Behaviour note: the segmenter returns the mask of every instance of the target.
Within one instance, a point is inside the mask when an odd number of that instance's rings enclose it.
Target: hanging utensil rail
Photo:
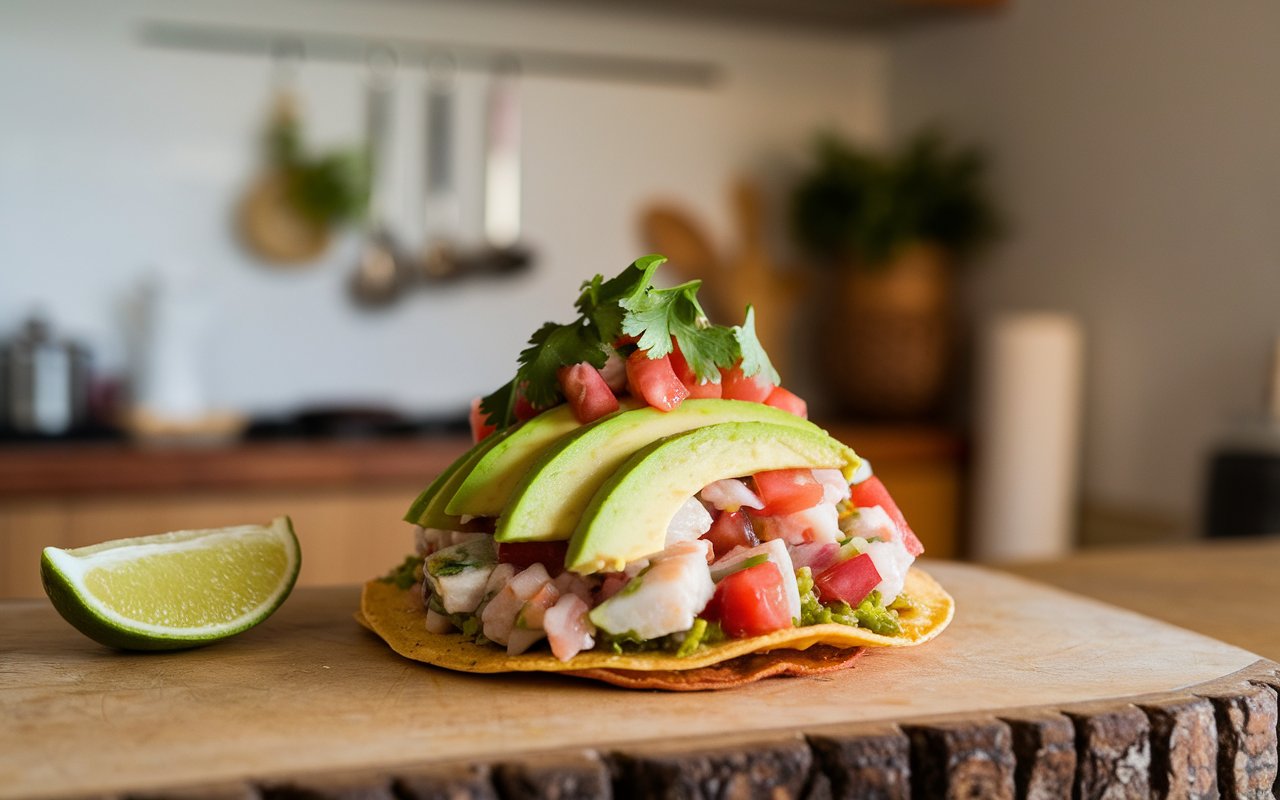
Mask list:
[[[533,75],[703,89],[710,89],[721,79],[721,68],[709,62],[657,59],[652,58],[441,41],[410,40],[400,38],[282,30],[149,19],[141,24],[140,39],[146,45],[163,48],[270,57],[285,50],[305,54],[306,59],[365,63],[371,48],[391,48],[402,66],[425,66],[433,57],[450,56],[462,69],[490,69],[497,58],[517,60],[524,75]]]

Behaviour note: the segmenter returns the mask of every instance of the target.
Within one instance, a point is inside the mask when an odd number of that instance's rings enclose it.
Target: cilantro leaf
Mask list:
[[[756,335],[754,321],[754,308],[748,305],[743,325],[732,327],[732,334],[738,347],[743,375],[747,377],[762,374],[775,385],[781,384],[781,379]]]
[[[514,415],[515,391],[514,393],[515,381],[511,380],[489,395],[482,398],[480,405],[481,412],[484,416],[486,424],[493,425],[499,430],[509,425]]]
[[[599,275],[581,285],[581,293],[575,305],[583,319],[594,326],[602,342],[614,342],[622,332],[622,326],[625,310],[621,305],[622,299],[641,293],[650,285],[654,273],[667,259],[660,255],[649,255],[636,260],[618,275],[606,281]]]
[[[667,289],[641,289],[619,302],[628,312],[623,322],[623,332],[638,337],[637,348],[648,351],[649,358],[660,358],[671,353],[673,337],[687,363],[700,381],[719,383],[721,366],[731,366],[736,360],[738,347],[733,334],[729,329],[711,324],[695,296],[702,282],[696,280]]]
[[[548,408],[564,399],[559,386],[557,372],[561,367],[586,362],[597,368],[602,367],[607,359],[607,354],[593,328],[580,321],[566,325],[547,322],[530,338],[528,347],[519,354],[520,366],[516,379],[525,398],[536,408]]]
[[[650,289],[646,287],[621,300],[620,304],[627,312],[623,322],[623,333],[638,337],[637,348],[648,351],[650,359],[662,358],[673,351],[672,336],[683,328],[696,329],[700,320],[703,325],[709,324],[695,297],[701,282],[696,280],[668,289]]]

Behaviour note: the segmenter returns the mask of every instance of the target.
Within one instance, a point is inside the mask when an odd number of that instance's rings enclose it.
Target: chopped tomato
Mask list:
[[[513,412],[516,419],[520,421],[526,421],[540,414],[542,410],[536,407],[526,399],[523,395],[518,393],[515,402]]]
[[[808,418],[806,401],[788,390],[778,386],[773,389],[764,401],[766,405],[772,406],[788,412],[804,419]]]
[[[712,542],[715,558],[720,558],[738,546],[751,547],[758,545],[759,541],[755,533],[751,520],[744,510],[734,512],[723,512],[716,518],[711,527],[701,538]]]
[[[701,616],[719,622],[727,636],[738,638],[762,635],[792,626],[782,574],[775,562],[766,562],[729,575],[718,583],[713,597]]]
[[[820,600],[824,603],[843,601],[852,606],[858,606],[882,580],[869,554],[863,554],[838,563],[819,574],[814,580],[814,585]]]
[[[865,508],[880,506],[894,522],[903,539],[906,550],[911,556],[918,556],[924,552],[924,547],[906,521],[902,513],[878,477],[872,476],[851,487],[851,503],[856,508]]]
[[[677,377],[689,392],[689,397],[694,399],[717,398],[722,397],[722,387],[720,383],[701,383],[677,346],[675,347],[669,357],[673,370]]]
[[[689,392],[676,375],[668,357],[650,359],[645,351],[636,351],[627,360],[627,370],[628,384],[633,395],[644,399],[647,404],[661,411],[671,411],[677,407],[689,396]]]
[[[762,516],[785,516],[811,508],[823,501],[824,493],[823,485],[813,477],[812,471],[808,469],[784,469],[757,473],[754,477],[756,492],[765,505],[758,513]]]
[[[536,563],[542,564],[553,577],[563,572],[568,545],[568,541],[559,541],[541,542],[532,541],[528,542],[502,542],[497,545],[498,562],[511,564],[522,571]]]
[[[732,399],[763,403],[769,396],[774,388],[772,383],[762,375],[758,374],[749,378],[744,375],[740,366],[727,370],[722,369],[722,398],[727,399]]]
[[[485,420],[486,416],[480,409],[482,399],[478,397],[471,402],[469,420],[473,441],[478,443],[496,430],[496,426],[488,424]]]
[[[619,403],[599,371],[589,363],[583,362],[574,365],[560,368],[557,374],[561,388],[577,420],[583,425],[618,410]]]

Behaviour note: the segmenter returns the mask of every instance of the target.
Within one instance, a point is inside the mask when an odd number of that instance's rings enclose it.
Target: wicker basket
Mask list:
[[[923,417],[938,408],[946,387],[953,347],[953,296],[950,265],[942,249],[918,243],[902,249],[889,263],[874,269],[859,268],[844,272],[827,300],[829,306],[821,327],[822,372],[835,407],[857,415],[891,418]]]

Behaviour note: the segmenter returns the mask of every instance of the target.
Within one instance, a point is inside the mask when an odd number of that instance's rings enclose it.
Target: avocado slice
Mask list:
[[[497,541],[548,541],[569,539],[596,491],[628,457],[659,439],[706,426],[729,422],[758,421],[821,432],[816,425],[782,410],[754,402],[717,399],[687,400],[671,412],[663,412],[648,406],[609,416],[588,425],[559,440],[539,456],[521,480],[513,488],[501,514],[495,534]]]
[[[502,442],[518,428],[509,428],[489,435],[456,461],[423,492],[411,507],[406,520],[427,528],[461,531],[475,527],[462,523],[459,515],[448,514],[446,508],[448,501],[476,463],[488,452]],[[417,510],[416,517],[410,516]]]
[[[458,469],[472,457],[476,449],[481,446],[482,442],[476,444],[461,455],[444,470],[419,494],[403,517],[404,521],[416,524],[431,500]]]
[[[474,465],[453,494],[446,507],[448,514],[495,517],[502,513],[515,487],[547,446],[581,426],[574,416],[568,404],[551,409],[529,420],[517,428],[503,441],[484,454]],[[629,403],[623,409],[636,408],[637,403]]]
[[[716,480],[745,476],[768,470],[794,468],[839,468],[849,478],[861,461],[853,450],[820,430],[762,422],[730,422],[697,429],[660,440],[634,454],[608,478],[592,498],[572,536],[566,558],[566,568],[581,574],[622,569],[627,563],[664,549],[667,525],[681,505],[702,488]]]

